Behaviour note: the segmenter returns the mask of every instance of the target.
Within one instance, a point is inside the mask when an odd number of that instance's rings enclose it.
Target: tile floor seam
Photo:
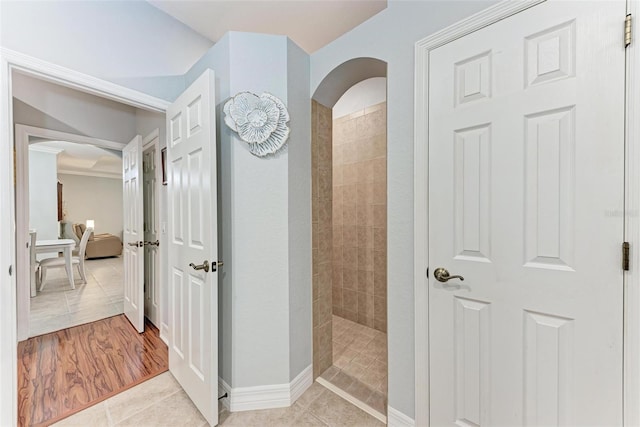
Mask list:
[[[113,426],[117,426],[122,424],[126,421],[142,412],[163,401],[176,394],[180,393],[182,390],[182,388],[178,388],[178,389],[161,398],[154,401],[146,406],[143,407],[139,410],[129,415],[118,422]]]

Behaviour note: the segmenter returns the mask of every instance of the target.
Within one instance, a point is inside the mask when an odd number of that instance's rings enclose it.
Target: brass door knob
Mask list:
[[[433,273],[435,278],[439,281],[444,283],[445,282],[452,279],[459,279],[464,282],[464,277],[463,277],[459,275],[450,275],[450,273],[444,268],[440,267],[440,268],[435,269],[434,273]]]
[[[206,259],[201,265],[197,265],[193,263],[190,263],[189,266],[193,268],[195,270],[204,270],[205,272],[209,272],[209,263]]]

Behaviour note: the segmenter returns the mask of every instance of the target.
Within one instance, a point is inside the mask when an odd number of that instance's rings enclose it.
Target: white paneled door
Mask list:
[[[159,209],[157,197],[157,174],[158,168],[155,160],[159,157],[157,151],[157,146],[154,145],[143,153],[144,181],[144,238],[145,242],[144,251],[144,308],[145,316],[155,325],[160,328],[160,304],[159,271],[159,261],[160,257],[159,246],[159,228],[158,213]]]
[[[624,1],[574,2],[550,0],[431,51],[429,62],[429,317],[430,417],[432,426],[521,425],[622,425],[623,275],[621,267],[621,246],[623,235],[624,114],[625,57],[623,39]]]
[[[169,319],[170,330],[169,361],[170,370],[211,426],[216,425],[218,420],[217,385],[218,381],[217,306],[217,197],[216,174],[216,145],[214,79],[213,71],[207,70],[167,109],[167,156],[169,203]]]
[[[123,149],[123,203],[124,209],[123,222],[124,226],[123,235],[124,270],[124,313],[135,328],[140,332],[144,332],[144,262],[143,241],[144,237],[143,224],[143,214],[142,151],[142,136],[137,136]]]

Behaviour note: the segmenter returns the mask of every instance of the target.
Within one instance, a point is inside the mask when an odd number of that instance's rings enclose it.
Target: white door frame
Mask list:
[[[15,425],[17,418],[17,335],[15,258],[16,250],[15,234],[14,169],[13,160],[14,136],[13,123],[11,75],[14,70],[48,81],[147,110],[163,113],[171,103],[113,83],[4,48],[0,48],[0,204],[2,208],[0,218],[0,258],[0,425]]]
[[[454,24],[416,43],[415,53],[414,161],[414,265],[415,329],[415,425],[424,426],[429,425],[429,352],[428,323],[429,291],[426,273],[429,266],[428,205],[428,144],[429,126],[428,119],[429,57],[430,51],[540,3],[546,0],[506,0]],[[640,145],[637,141],[640,137],[640,78],[634,74],[640,69],[640,48],[636,37],[637,31],[633,28],[634,41],[627,49],[627,96],[626,145],[625,240],[631,243],[631,270],[625,275],[624,318],[624,391],[623,395],[624,425],[640,425],[640,344],[640,272],[637,268],[640,264],[640,250],[636,249],[640,242]],[[635,1],[628,1],[628,12],[640,17],[640,3]],[[624,17],[620,16],[621,42]]]
[[[16,172],[16,186],[15,190],[16,202],[16,265],[15,269],[17,282],[22,283],[29,282],[29,255],[28,251],[24,250],[28,241],[29,221],[29,185],[25,185],[29,180],[29,141],[31,137],[45,138],[55,140],[62,140],[82,144],[89,144],[99,147],[122,151],[124,144],[118,142],[88,137],[81,135],[24,125],[16,123],[15,128]],[[30,298],[29,290],[25,285],[16,288],[17,308],[17,341],[28,339],[30,333],[29,324]]]
[[[160,208],[160,194],[162,178],[161,175],[162,171],[161,158],[160,135],[158,127],[149,134],[143,138],[142,146],[143,156],[145,151],[151,148],[155,148],[155,162],[156,166],[155,173],[156,183],[154,187],[155,197],[155,202],[153,208],[158,218],[158,224],[163,224],[165,214]],[[160,229],[157,238],[159,242],[158,264],[156,264],[156,277],[159,282],[158,289],[164,289],[164,268],[159,268],[162,258],[162,251],[165,250],[165,239]],[[163,304],[167,303],[161,297],[159,303],[158,324],[154,324],[160,332],[163,321],[162,316]],[[166,336],[164,339],[168,346]]]

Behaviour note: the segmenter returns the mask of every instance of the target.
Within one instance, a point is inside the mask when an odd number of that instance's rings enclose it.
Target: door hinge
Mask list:
[[[632,40],[632,15],[628,14],[625,19],[624,32],[624,38],[625,48],[627,47],[631,44]]]
[[[623,242],[622,247],[622,267],[623,271],[629,271],[630,258],[629,256],[630,250],[630,246],[629,242]]]

